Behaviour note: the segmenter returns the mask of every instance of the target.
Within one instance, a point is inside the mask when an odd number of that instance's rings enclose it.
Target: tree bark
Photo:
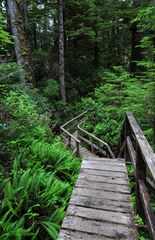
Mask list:
[[[141,49],[139,45],[140,45],[140,41],[142,38],[142,34],[139,33],[137,29],[137,27],[135,23],[133,23],[131,29],[132,33],[131,50],[130,61],[129,70],[131,73],[135,73],[140,71],[140,69],[137,65],[137,61],[140,61],[142,57]]]
[[[19,75],[20,79],[22,85],[34,85],[34,80],[30,63],[29,59],[29,55],[27,46],[26,41],[24,27],[24,20],[22,16],[22,8],[19,2],[18,4],[16,0],[7,0],[9,13],[10,17],[11,26],[12,34],[14,38],[14,45],[16,56],[17,62],[20,67],[20,71]]]
[[[65,84],[65,80],[64,63],[64,29],[63,12],[63,0],[58,0],[59,2],[59,73],[60,89],[60,96],[62,101],[65,102],[66,102],[66,95]]]

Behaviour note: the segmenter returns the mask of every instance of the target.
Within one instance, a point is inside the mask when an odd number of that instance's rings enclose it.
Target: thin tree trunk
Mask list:
[[[132,34],[131,50],[130,61],[129,70],[131,73],[135,73],[140,71],[140,69],[137,65],[137,61],[140,61],[142,57],[140,45],[140,41],[142,38],[142,34],[141,34],[138,32],[136,24],[133,23],[131,28]]]
[[[64,63],[64,29],[63,12],[63,0],[58,0],[59,2],[59,73],[60,89],[60,96],[62,101],[65,102],[66,102],[66,97],[65,84],[65,80]]]
[[[20,70],[20,80],[22,85],[26,85],[29,84],[33,85],[34,84],[32,71],[31,68],[29,58],[28,50],[26,42],[25,34],[24,29],[24,21],[22,15],[21,6],[15,1],[17,0],[7,0],[9,13],[10,17],[11,26],[12,34],[14,37],[14,44],[17,62],[19,65],[21,69]]]
[[[33,71],[31,65],[32,60],[31,49],[31,33],[29,25],[28,9],[28,2],[30,1],[26,0],[23,0],[23,6],[22,4],[23,10],[24,22],[24,26],[25,38],[27,50],[28,51],[29,65],[31,73],[32,81],[32,85],[35,86],[36,86],[36,84]]]
[[[98,15],[96,12],[96,20],[95,27],[94,32],[95,30],[96,37],[94,45],[94,65],[97,69],[99,65],[99,41],[98,43],[99,38],[98,23],[97,17],[98,19]]]

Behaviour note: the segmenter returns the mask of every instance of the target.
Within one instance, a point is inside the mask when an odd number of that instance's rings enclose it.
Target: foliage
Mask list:
[[[12,85],[17,83],[19,79],[18,80],[19,76],[19,68],[15,62],[12,62],[8,63],[1,63],[0,66],[0,92],[1,96],[0,100],[1,102],[1,98],[5,96],[7,93],[12,87]]]
[[[142,219],[139,215],[135,215],[134,218],[135,222],[139,225],[143,225],[144,223]]]
[[[1,52],[2,50],[4,51],[7,45],[12,43],[11,38],[8,32],[5,31],[4,20],[2,13],[0,11],[0,48]]]
[[[57,239],[59,230],[69,198],[70,198],[75,181],[80,165],[80,161],[74,159],[70,151],[65,149],[59,138],[52,136],[49,126],[50,121],[48,113],[43,113],[43,109],[39,107],[40,103],[45,110],[45,103],[41,104],[42,98],[36,101],[36,95],[35,91],[32,98],[32,91],[19,89],[9,92],[3,101],[3,105],[10,116],[7,120],[7,129],[3,133],[3,138],[5,138],[10,157],[5,164],[5,172],[1,168],[0,183],[1,194],[0,198],[1,202],[0,239],[24,239],[28,238],[33,239]],[[1,179],[5,179],[4,183]]]
[[[53,79],[48,79],[47,81],[47,85],[44,91],[45,95],[50,98],[52,99],[53,98],[57,98],[59,94],[59,85],[57,81]]]
[[[53,0],[43,1],[18,1],[21,11],[25,10],[17,24],[23,33],[22,37],[30,48],[33,68],[38,90],[16,88],[21,70],[14,62],[15,55],[12,49],[10,35],[6,31],[6,23],[9,27],[8,10],[5,6],[6,1],[2,0],[0,18],[0,51],[2,55],[0,67],[0,94],[1,120],[0,125],[1,141],[0,163],[1,167],[0,174],[0,199],[1,203],[0,218],[0,239],[56,239],[59,229],[79,168],[80,163],[74,159],[70,151],[66,150],[59,138],[54,136],[53,132],[59,133],[59,125],[68,117],[89,109],[84,127],[111,145],[115,151],[117,147],[125,111],[131,111],[138,121],[149,141],[154,147],[155,135],[154,121],[155,117],[154,107],[155,103],[155,74],[155,50],[154,41],[155,19],[154,8],[149,0],[135,1],[119,1],[113,0],[105,1],[83,0],[64,0],[64,29],[66,89],[68,102],[72,104],[75,99],[77,104],[65,106],[59,99],[59,84],[56,80],[59,75],[58,39],[59,35],[57,1]],[[135,182],[130,180],[131,196],[130,200],[133,206],[135,205]],[[140,72],[131,74],[126,71],[132,62],[136,63]],[[150,201],[154,209],[154,195]],[[133,169],[128,166],[128,172],[133,173]],[[47,99],[41,95],[48,97],[49,105]],[[137,222],[141,222],[138,216]],[[80,101],[81,96],[85,97]],[[141,239],[146,238],[141,235]]]
[[[141,126],[144,131],[145,129],[150,141],[153,140],[153,123],[152,106],[150,103],[151,96],[150,95],[150,83],[146,83],[142,81],[143,76],[139,79],[130,75],[120,67],[114,67],[112,72],[103,71],[99,73],[102,83],[89,98],[84,98],[80,106],[83,105],[85,110],[91,109],[88,114],[88,119],[85,124],[86,129],[93,132],[96,135],[113,146],[115,150],[117,146],[122,125],[122,121],[124,120],[124,115],[126,111],[131,111],[136,118],[138,122]],[[148,115],[145,114],[146,107],[148,110]],[[77,104],[78,109],[79,108],[79,104]]]
[[[127,169],[128,173],[130,174],[134,173],[134,170],[133,166],[129,165],[128,164]]]
[[[143,9],[145,8],[140,9],[136,17],[133,21],[134,22],[138,22],[138,25],[139,29],[144,30],[142,31],[147,31],[154,30],[155,28],[155,7],[146,7],[148,8]]]

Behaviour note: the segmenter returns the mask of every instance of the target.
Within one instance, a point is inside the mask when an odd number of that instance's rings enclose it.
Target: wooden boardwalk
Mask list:
[[[134,240],[139,239],[133,218],[133,213],[129,201],[130,194],[128,184],[128,177],[124,159],[114,159],[100,158],[96,156],[88,150],[82,147],[81,146],[80,151],[83,160],[81,170],[68,207],[66,216],[64,219],[59,237],[59,240],[90,240],[113,239],[124,240],[122,239]]]

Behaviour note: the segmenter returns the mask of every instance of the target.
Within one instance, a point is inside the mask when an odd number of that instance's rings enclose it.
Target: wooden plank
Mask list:
[[[99,176],[105,176],[111,178],[116,178],[114,177],[125,179],[125,178],[128,179],[128,176],[126,172],[114,172],[108,171],[110,172],[102,170],[90,169],[83,169],[85,168],[81,169],[80,174],[87,174]]]
[[[109,190],[115,192],[117,192],[130,193],[129,188],[127,185],[120,185],[113,183],[109,183],[103,182],[105,183],[97,182],[90,181],[80,180],[80,179],[76,182],[76,186],[79,187],[81,187],[82,189],[82,187],[90,189],[105,190]]]
[[[135,170],[136,168],[136,153],[133,147],[133,145],[131,141],[131,139],[128,135],[127,140],[127,145],[128,151],[132,164],[134,168]]]
[[[88,149],[81,147],[81,144],[80,146],[80,156],[83,158],[92,158],[96,157],[96,155],[88,150]]]
[[[101,157],[101,158],[96,155],[95,156],[87,157],[84,158],[84,160],[91,161],[103,162],[102,161],[106,162],[121,163],[125,163],[125,160],[121,158],[113,159],[109,158],[105,158]]]
[[[137,240],[138,238],[134,222],[132,219],[133,213],[129,201],[129,192],[127,171],[124,159],[115,159],[101,158],[80,145],[80,154],[83,159],[81,170],[67,210],[67,215],[63,221],[62,228],[59,238],[59,240],[83,240],[120,239]],[[76,144],[75,139],[72,138],[71,142],[72,146]],[[78,138],[77,132],[73,134],[75,138]],[[107,148],[110,147],[106,145]]]
[[[125,184],[127,185],[128,184],[128,180],[120,177],[121,178],[114,177],[114,176],[112,177],[92,175],[84,173],[85,174],[80,173],[78,180],[79,179],[87,181],[101,182],[104,183],[112,183],[116,184],[116,183],[121,185],[122,184],[124,185]]]
[[[85,219],[83,218],[72,216],[66,216],[66,217],[63,222],[62,227],[64,229],[66,229],[76,231],[80,231],[85,233],[89,233],[96,234],[100,233],[100,235],[102,235],[106,237],[110,237],[116,239],[123,239],[132,240],[130,239],[137,240],[138,238],[133,228],[128,226],[117,224],[105,223],[97,221]]]
[[[84,160],[84,163],[86,161],[93,165],[96,164],[97,165],[112,166],[124,167],[125,170],[126,168],[126,167],[125,163],[121,162],[114,161],[116,162],[112,161],[104,161],[100,160],[102,161],[92,160],[88,160],[90,161]]]
[[[105,236],[98,235],[90,233],[91,234],[78,231],[74,231],[70,230],[69,231],[65,229],[62,229],[59,236],[59,240],[99,240],[103,239],[104,236],[104,238],[104,240],[111,240],[111,238],[106,238]]]
[[[75,196],[73,195],[70,201],[70,204],[73,205],[88,207],[96,209],[100,209],[110,211],[121,212],[130,213],[131,215],[132,211],[131,206],[130,206],[129,202],[120,202],[107,199],[99,199],[91,197],[83,196]]]
[[[95,164],[91,164],[87,161],[83,161],[82,164],[81,168],[84,169],[89,169],[100,170],[110,172],[108,171],[115,172],[122,172],[126,173],[126,170],[124,166],[123,167],[121,166],[110,166],[106,165],[102,164],[104,165],[100,165],[93,163]]]
[[[103,190],[103,191],[92,189],[83,188],[75,187],[74,192],[74,193],[72,194],[81,196],[85,196],[101,199],[106,199],[118,201],[127,201],[128,203],[129,199],[129,195],[127,194],[111,192],[112,191],[107,191]]]
[[[148,225],[148,227],[150,234],[152,240],[155,240],[155,216],[151,207],[148,193],[147,192],[144,182],[139,180],[139,189],[142,202],[146,218]]]
[[[133,133],[134,133],[135,138],[139,148],[142,156],[151,173],[154,180],[155,182],[155,155],[153,150],[149,144],[147,140],[142,131],[137,122],[133,116],[132,113],[128,112],[127,111],[126,115]]]
[[[115,212],[102,210],[100,209],[96,209],[85,207],[69,205],[68,209],[67,210],[67,216],[71,215],[72,216],[76,216],[92,220],[96,220],[98,221],[105,222],[116,223],[126,225],[130,225],[131,223],[130,215],[128,214]]]

